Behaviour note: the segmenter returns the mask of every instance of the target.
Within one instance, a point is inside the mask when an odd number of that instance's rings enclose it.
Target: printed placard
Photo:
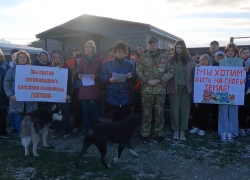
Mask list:
[[[245,88],[246,72],[243,67],[235,67],[213,66],[201,66],[195,68],[194,89],[194,103],[200,103],[219,104],[242,105],[244,104]]]
[[[66,102],[67,87],[68,75],[68,69],[53,67],[30,66],[26,65],[16,65],[15,84],[15,95],[17,101],[25,101],[48,102]]]

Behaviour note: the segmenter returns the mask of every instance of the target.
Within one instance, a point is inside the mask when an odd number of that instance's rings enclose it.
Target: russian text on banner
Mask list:
[[[240,105],[244,105],[245,85],[246,73],[243,67],[239,67],[207,66],[201,66],[195,68],[194,89],[194,103],[200,103],[219,104]]]
[[[54,67],[50,67],[32,66],[16,65],[15,84],[15,95],[17,101],[25,101],[48,102],[66,102],[67,87],[68,75],[68,69]]]

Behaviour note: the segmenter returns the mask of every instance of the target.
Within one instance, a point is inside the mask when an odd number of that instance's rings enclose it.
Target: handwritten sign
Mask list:
[[[239,67],[207,66],[201,66],[195,68],[194,89],[194,103],[202,103],[219,104],[242,105],[244,104],[245,85],[246,73],[243,67]]]
[[[21,65],[17,65],[16,69],[15,80],[15,94],[17,101],[25,101],[48,102],[66,102],[65,97],[66,99],[67,88],[68,74],[68,70],[63,68],[60,69],[55,67],[28,66]]]

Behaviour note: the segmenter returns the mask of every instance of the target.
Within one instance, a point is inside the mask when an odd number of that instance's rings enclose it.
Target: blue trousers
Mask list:
[[[219,110],[218,127],[218,134],[220,135],[226,132],[227,133],[231,133],[235,135],[236,136],[238,136],[239,132],[238,117],[238,106],[236,105],[219,105]]]
[[[89,132],[89,129],[93,129],[95,124],[98,123],[99,123],[100,114],[100,110],[101,102],[98,100],[83,100],[81,101],[82,107],[83,126],[83,130],[85,130],[85,132]]]
[[[20,134],[20,128],[22,119],[22,115],[20,114],[10,113],[9,116],[11,123],[11,127],[15,128],[16,130],[17,128],[17,132],[19,136]]]

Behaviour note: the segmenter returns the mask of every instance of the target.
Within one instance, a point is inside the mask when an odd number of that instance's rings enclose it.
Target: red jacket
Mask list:
[[[81,74],[90,74],[95,75],[95,85],[91,86],[85,86],[80,88],[79,93],[79,99],[82,100],[101,100],[102,98],[102,88],[100,79],[100,75],[102,64],[102,59],[100,56],[94,55],[93,56],[90,61],[87,60],[87,56],[84,56],[80,63],[78,67],[78,73]]]
[[[75,62],[75,58],[73,57],[71,57],[71,58],[67,60],[67,64],[68,68],[73,68]]]

